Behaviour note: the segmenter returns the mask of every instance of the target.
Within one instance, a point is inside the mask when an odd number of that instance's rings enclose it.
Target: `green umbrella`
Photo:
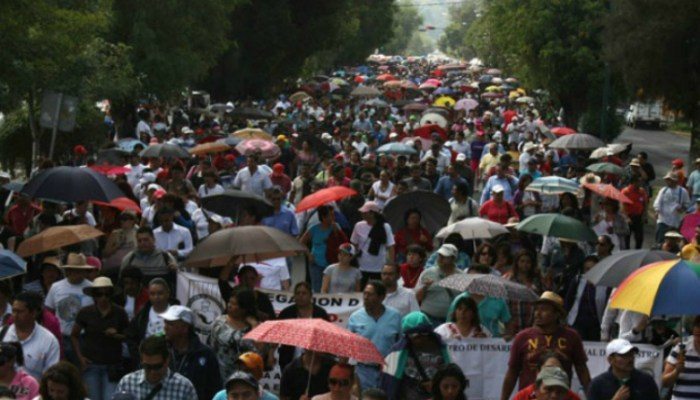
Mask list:
[[[597,240],[597,235],[593,230],[580,221],[576,219],[559,214],[536,214],[525,219],[516,226],[517,230],[530,233],[572,240],[592,242]]]
[[[609,162],[600,162],[602,163],[597,163],[589,165],[586,169],[592,172],[601,174],[605,173],[607,174],[622,175],[624,171],[621,167]]]

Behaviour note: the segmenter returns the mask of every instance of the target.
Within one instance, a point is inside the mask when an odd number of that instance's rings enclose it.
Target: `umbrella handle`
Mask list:
[[[307,384],[306,393],[307,398],[309,398],[310,385],[311,381],[312,370],[316,352],[312,352],[312,358],[309,367]]]

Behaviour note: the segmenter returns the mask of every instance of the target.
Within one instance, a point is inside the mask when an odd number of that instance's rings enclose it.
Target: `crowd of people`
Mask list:
[[[84,202],[65,204],[6,191],[0,240],[5,249],[15,250],[18,244],[54,226],[87,224],[107,235],[29,257],[26,275],[0,281],[0,308],[3,312],[0,351],[0,397],[28,400],[118,399],[159,400],[262,399],[303,400],[396,399],[465,400],[469,379],[451,357],[448,341],[500,337],[512,345],[500,399],[576,399],[585,392],[586,399],[700,399],[700,319],[694,319],[687,341],[676,334],[678,320],[609,308],[610,289],[590,284],[582,275],[607,257],[625,249],[662,249],[692,261],[700,257],[700,228],[690,227],[690,238],[680,231],[700,210],[700,166],[686,177],[681,160],[675,160],[659,189],[655,171],[645,152],[634,153],[630,146],[591,160],[590,152],[552,149],[550,129],[561,125],[561,115],[550,105],[526,96],[515,79],[502,79],[495,70],[484,80],[479,65],[439,65],[420,60],[347,68],[299,85],[305,93],[290,100],[291,91],[271,101],[238,103],[219,113],[149,106],[141,108],[136,133],[141,142],[113,131],[113,144],[91,151],[78,144],[63,165],[98,169],[107,165],[101,155],[130,142],[131,152],[116,152],[123,160],[123,170],[107,174],[140,211]],[[193,330],[199,315],[176,300],[176,275],[195,246],[217,231],[247,224],[277,228],[309,248],[303,263],[287,258],[194,271],[217,279],[226,311],[212,322],[204,341]],[[386,360],[385,365],[361,363],[294,347],[255,342],[243,337],[267,319],[330,318],[328,311],[313,302],[314,295],[362,292],[363,304],[347,321],[347,329],[370,340]],[[504,226],[509,232],[485,240],[454,233],[440,239],[425,223],[426,208],[408,208],[400,225],[390,223],[383,212],[394,199],[418,191],[435,193],[450,206],[445,226],[476,217]],[[252,125],[268,136],[273,152],[240,152],[233,148],[189,158],[141,156],[141,150],[163,142],[188,149],[211,138],[225,140],[229,133]],[[540,297],[533,303],[452,290],[437,283],[457,274],[491,274],[527,287]],[[518,222],[542,212],[574,217],[597,232],[596,243],[529,234],[515,228]],[[234,218],[213,213],[202,206],[202,199],[235,189],[267,199],[273,211],[262,216],[255,208],[245,208]],[[545,177],[561,177],[582,183],[610,183],[629,199],[629,203],[602,197],[585,188],[554,195],[527,189],[532,182]],[[666,355],[662,377],[635,369],[636,343],[657,345]],[[355,194],[304,212],[294,212],[300,201],[319,190],[339,186],[351,188]],[[609,370],[598,376],[590,375],[582,341],[606,341]],[[293,291],[294,304],[277,313],[262,289]],[[264,373],[278,365],[282,374],[277,394],[262,386]],[[591,173],[585,168],[596,160],[616,165],[621,172]],[[265,110],[263,118],[240,118],[232,111],[248,107]],[[353,90],[378,88],[382,100],[354,94]],[[651,215],[656,217],[654,240],[644,236]],[[31,176],[59,165],[44,159]],[[574,371],[584,389],[571,386]],[[469,107],[457,107],[460,100],[471,100]]]

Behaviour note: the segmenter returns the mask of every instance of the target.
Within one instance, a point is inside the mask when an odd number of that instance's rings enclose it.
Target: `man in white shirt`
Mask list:
[[[154,230],[154,234],[157,248],[170,253],[179,260],[186,258],[193,249],[193,243],[191,234],[189,230],[174,223],[174,210],[167,208],[160,209],[159,215],[161,226]]]
[[[656,238],[656,243],[663,243],[666,232],[670,230],[676,230],[680,227],[681,221],[686,211],[690,206],[690,198],[686,189],[678,185],[678,178],[677,174],[673,172],[669,172],[664,177],[665,185],[659,192],[653,203],[653,208],[657,216],[656,220],[657,224],[655,236]]]
[[[257,272],[260,278],[259,285],[260,288],[274,290],[288,290],[290,286],[290,277],[285,257],[266,260],[258,263],[249,263]]]
[[[97,226],[96,225],[96,221],[92,213],[88,211],[88,207],[89,203],[86,201],[76,202],[74,208],[66,211],[63,215],[63,219],[72,223],[79,224],[87,224],[93,227]]]
[[[265,191],[272,187],[272,183],[269,177],[270,173],[262,170],[258,165],[257,158],[254,154],[247,157],[247,166],[238,172],[233,182],[233,186],[245,192],[253,193],[264,198]]]
[[[415,311],[421,311],[415,295],[413,291],[397,284],[400,276],[397,265],[391,265],[387,264],[382,268],[381,275],[381,280],[386,287],[386,296],[383,302],[383,306],[391,307],[399,311],[402,318],[409,313]]]
[[[23,367],[25,371],[39,381],[46,370],[60,360],[60,349],[58,341],[52,333],[36,322],[37,317],[41,312],[41,295],[34,292],[22,292],[16,296],[12,306],[14,321],[7,329],[1,341],[6,342],[19,342],[22,347],[24,362]]]

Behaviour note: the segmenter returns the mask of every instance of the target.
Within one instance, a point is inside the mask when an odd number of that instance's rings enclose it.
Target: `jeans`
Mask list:
[[[381,374],[381,370],[378,366],[365,364],[358,364],[356,370],[357,375],[359,382],[361,390],[362,391],[369,388],[379,388]]]
[[[634,215],[630,217],[630,234],[626,236],[625,240],[626,240],[627,249],[632,249],[631,242],[631,238],[634,237],[636,249],[641,249],[642,247],[644,236],[644,230],[643,215]]]
[[[110,400],[115,390],[116,390],[117,382],[110,382],[108,378],[108,366],[101,364],[89,364],[83,373],[83,378],[88,391],[88,395],[91,400]]]
[[[315,263],[309,264],[309,269],[312,289],[314,293],[320,293],[321,291],[324,273],[326,266],[322,266]]]

